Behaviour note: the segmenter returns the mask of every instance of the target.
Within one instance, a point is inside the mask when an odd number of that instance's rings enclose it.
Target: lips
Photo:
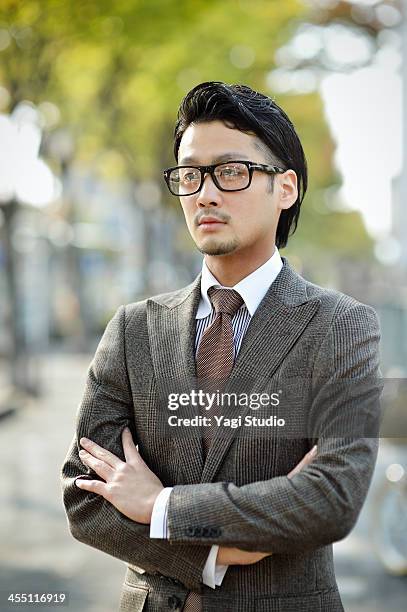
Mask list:
[[[216,224],[225,224],[225,222],[215,217],[204,217],[202,218],[201,218],[198,224],[199,226],[203,225]]]

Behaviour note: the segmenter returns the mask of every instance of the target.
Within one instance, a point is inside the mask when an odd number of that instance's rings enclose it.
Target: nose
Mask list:
[[[218,189],[209,173],[206,173],[204,177],[203,183],[200,191],[197,195],[197,206],[201,207],[210,206],[220,206],[222,197],[222,192]]]

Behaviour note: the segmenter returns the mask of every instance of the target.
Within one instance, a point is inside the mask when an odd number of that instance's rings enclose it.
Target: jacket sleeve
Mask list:
[[[189,588],[199,591],[202,585],[202,572],[211,547],[206,543],[200,546],[180,543],[172,544],[167,540],[149,539],[150,526],[134,522],[123,515],[109,502],[99,495],[79,489],[74,482],[79,477],[99,478],[91,469],[86,467],[79,458],[79,440],[84,435],[124,460],[121,438],[122,429],[128,424],[134,435],[134,425],[132,396],[127,373],[125,354],[125,307],[121,306],[108,324],[89,369],[84,395],[77,413],[76,432],[61,470],[61,479],[65,509],[71,534],[78,540],[126,562],[142,568],[149,573],[159,573],[181,582]]]
[[[294,553],[319,547],[344,538],[354,526],[368,491],[377,455],[380,420],[379,400],[381,389],[379,378],[379,325],[374,309],[357,303],[335,317],[320,347],[312,371],[312,396],[309,416],[310,428],[308,437],[318,444],[318,453],[312,463],[290,479],[284,476],[240,486],[225,482],[175,486],[169,500],[168,517],[169,537],[172,542],[204,542],[236,547],[246,550],[279,553]],[[216,537],[207,537],[211,526]],[[361,434],[367,425],[369,434]]]

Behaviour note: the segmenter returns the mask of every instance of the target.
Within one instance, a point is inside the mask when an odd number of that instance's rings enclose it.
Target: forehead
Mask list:
[[[259,152],[256,135],[242,132],[237,129],[230,128],[220,121],[212,121],[192,124],[186,129],[182,137],[179,149],[178,156],[179,163],[185,161],[189,162],[194,161],[204,164],[209,163],[225,156],[224,154],[233,153],[233,159],[251,159],[256,152],[258,158]]]

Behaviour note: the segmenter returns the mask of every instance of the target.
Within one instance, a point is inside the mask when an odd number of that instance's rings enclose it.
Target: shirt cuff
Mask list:
[[[228,565],[224,565],[216,564],[217,554],[218,554],[219,546],[217,545],[212,545],[211,549],[208,556],[206,563],[204,567],[202,575],[203,583],[208,586],[214,589],[221,584],[228,568]]]
[[[167,512],[168,500],[173,487],[165,487],[159,494],[156,499],[153,507],[150,525],[150,538],[164,539],[168,539],[167,518]]]

